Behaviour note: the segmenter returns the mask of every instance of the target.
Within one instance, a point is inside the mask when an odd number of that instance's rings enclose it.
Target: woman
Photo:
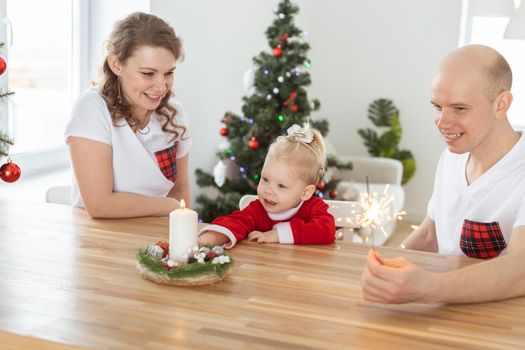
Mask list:
[[[103,65],[99,88],[91,88],[80,96],[74,107],[65,133],[75,177],[72,190],[73,205],[85,208],[92,218],[117,218],[147,216],[164,216],[179,206],[179,200],[184,199],[187,204],[190,200],[190,193],[188,175],[188,155],[191,143],[186,116],[180,104],[172,99],[173,94],[171,90],[176,62],[183,57],[181,41],[170,26],[163,20],[153,15],[142,13],[134,13],[116,23],[107,43],[107,55]]]

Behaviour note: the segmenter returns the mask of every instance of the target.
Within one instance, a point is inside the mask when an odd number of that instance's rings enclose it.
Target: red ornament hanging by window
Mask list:
[[[0,75],[1,75],[6,71],[7,65],[5,60],[3,59],[5,58],[0,57]]]
[[[16,181],[20,178],[21,174],[21,170],[19,166],[11,161],[9,158],[7,162],[0,167],[0,179],[1,179],[6,182],[11,183]]]

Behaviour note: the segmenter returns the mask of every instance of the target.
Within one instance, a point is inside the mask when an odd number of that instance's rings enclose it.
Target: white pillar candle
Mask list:
[[[191,250],[197,243],[198,213],[185,207],[184,200],[181,200],[181,208],[175,210],[170,213],[169,238],[169,258],[177,262],[181,262],[185,261],[185,257],[188,257]]]

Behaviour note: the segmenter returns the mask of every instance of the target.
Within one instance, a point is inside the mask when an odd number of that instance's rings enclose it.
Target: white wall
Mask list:
[[[321,105],[319,116],[329,119],[331,131],[328,138],[342,155],[367,155],[356,129],[372,126],[366,116],[368,104],[374,99],[383,97],[392,99],[399,109],[404,132],[400,147],[410,149],[415,156],[418,168],[415,177],[405,186],[407,197],[405,207],[411,217],[420,219],[425,214],[427,202],[431,195],[435,167],[444,145],[435,129],[429,102],[430,81],[435,68],[444,55],[458,46],[461,0],[342,0],[318,1],[294,0],[301,10],[297,18],[298,27],[308,32],[308,40],[312,48],[309,55],[313,64],[310,96],[319,98]],[[184,103],[191,116],[194,144],[191,155],[191,171],[200,168],[211,170],[217,160],[214,156],[219,139],[220,118],[226,110],[240,111],[243,94],[242,75],[251,65],[251,59],[262,50],[268,50],[264,32],[274,18],[272,12],[279,1],[235,0],[214,0],[173,1],[151,0],[151,12],[162,17],[171,23],[184,40],[186,59],[177,69],[174,89],[179,100]],[[194,197],[200,190],[193,184]]]
[[[105,56],[104,43],[107,39],[116,21],[121,19],[133,12],[138,11],[149,13],[150,9],[150,0],[113,0],[109,1],[105,0],[90,0],[87,6],[85,4],[85,10],[89,11],[88,22],[89,30],[88,45],[87,49],[88,55],[88,62],[81,62],[91,68],[87,73],[89,75],[88,79],[84,79],[82,88],[86,89],[89,85],[90,81],[97,78],[99,68]]]

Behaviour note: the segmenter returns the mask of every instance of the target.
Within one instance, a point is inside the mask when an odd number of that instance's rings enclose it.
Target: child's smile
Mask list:
[[[296,171],[293,171],[288,162],[278,159],[269,156],[266,160],[261,173],[261,179],[258,186],[257,192],[260,202],[268,213],[279,213],[294,208],[302,201],[309,198],[304,198],[306,185],[303,180],[299,178]]]
[[[271,201],[267,199],[264,199],[264,203],[269,206],[273,206],[277,205],[277,202]]]

